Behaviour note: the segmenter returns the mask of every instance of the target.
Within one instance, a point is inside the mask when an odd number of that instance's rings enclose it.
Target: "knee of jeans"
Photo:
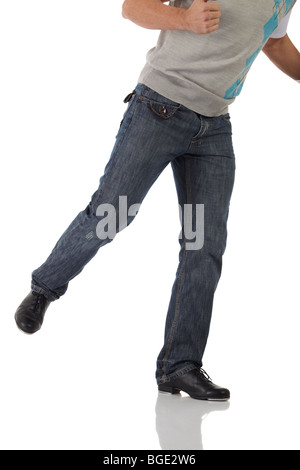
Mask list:
[[[94,209],[93,208],[92,200],[87,206],[84,212],[85,212],[88,217],[95,216],[96,214]]]
[[[96,217],[97,215],[97,211],[100,204],[100,200],[102,192],[102,189],[98,189],[93,195],[89,203],[85,209],[85,212],[88,217]]]
[[[119,196],[118,198],[114,198],[111,203],[104,203],[101,199],[99,194],[95,193],[91,201],[84,211],[88,218],[93,218],[93,227],[95,221],[97,237],[103,240],[113,240],[117,234],[126,228],[132,223],[140,209],[140,203],[129,205],[127,196]]]
[[[224,241],[218,244],[212,243],[214,244],[208,243],[204,246],[203,252],[204,250],[204,255],[206,258],[211,260],[217,266],[221,267],[222,263],[222,259],[226,249],[226,242],[225,244]]]

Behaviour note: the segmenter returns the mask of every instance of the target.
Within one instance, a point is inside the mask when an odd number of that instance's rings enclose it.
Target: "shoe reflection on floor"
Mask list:
[[[202,421],[206,418],[208,414],[214,411],[224,411],[228,410],[230,406],[230,402],[211,402],[192,399],[181,395],[172,395],[167,393],[159,392],[156,404],[156,429],[159,439],[160,445],[162,450],[203,450],[202,431]]]

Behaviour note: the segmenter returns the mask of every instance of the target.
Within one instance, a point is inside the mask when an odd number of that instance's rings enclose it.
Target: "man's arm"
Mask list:
[[[200,34],[206,34],[218,30],[221,14],[221,5],[215,2],[211,2],[207,3],[207,0],[194,0],[193,4],[188,9],[175,7],[163,4],[168,0],[125,0],[123,6],[122,11],[123,17],[130,20],[138,25],[148,29],[169,30],[188,30]]]
[[[283,72],[292,78],[296,80],[300,80],[300,53],[286,34],[284,37],[277,39],[270,38],[266,44],[263,50],[269,59]]]

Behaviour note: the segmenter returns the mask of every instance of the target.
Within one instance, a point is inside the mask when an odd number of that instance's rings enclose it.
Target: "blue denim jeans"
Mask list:
[[[111,238],[97,237],[97,227],[104,214],[99,215],[98,208],[103,204],[109,204],[116,209],[116,234],[126,226],[119,223],[119,196],[127,196],[128,207],[135,204],[141,204],[150,188],[165,168],[171,163],[180,206],[204,204],[204,244],[201,249],[188,250],[183,225],[183,235],[180,242],[179,264],[171,295],[166,322],[164,345],[157,359],[156,380],[160,384],[202,366],[202,358],[206,345],[210,326],[214,294],[220,277],[227,236],[227,222],[230,202],[234,181],[235,165],[230,118],[228,114],[217,117],[204,117],[177,103],[165,98],[143,84],[138,84],[125,112],[110,159],[107,164],[99,186],[88,205],[74,220],[60,238],[46,261],[32,273],[32,290],[45,295],[51,302],[65,294],[69,283]],[[134,213],[127,216],[127,226],[136,217]]]

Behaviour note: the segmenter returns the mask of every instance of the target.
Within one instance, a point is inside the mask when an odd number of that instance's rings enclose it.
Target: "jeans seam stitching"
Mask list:
[[[127,125],[127,127],[122,137],[118,143],[118,144],[114,150],[114,159],[111,163],[111,165],[104,177],[102,185],[98,188],[97,201],[97,205],[99,201],[99,199],[103,193],[107,179],[107,177],[111,172],[114,168],[117,162],[116,161],[116,154],[117,154],[119,150],[121,145],[122,145],[130,127],[133,120],[137,105],[138,101],[138,99],[136,99],[135,103],[132,104],[131,109],[132,107],[131,113],[131,117]]]
[[[200,120],[201,126],[199,132],[192,139],[191,143],[193,144],[198,142],[201,138],[206,133],[210,126],[209,125],[200,115]]]
[[[166,366],[174,336],[175,329],[179,313],[179,296],[182,284],[183,271],[185,267],[187,255],[186,244],[186,240],[184,240],[184,253],[183,257],[182,266],[179,274],[177,291],[175,305],[175,313],[173,323],[171,329],[170,336],[167,343],[165,355],[163,359],[163,378],[166,378]],[[191,200],[190,199],[190,192],[189,169],[187,160],[185,162],[185,166],[186,188],[186,193],[187,201]]]

